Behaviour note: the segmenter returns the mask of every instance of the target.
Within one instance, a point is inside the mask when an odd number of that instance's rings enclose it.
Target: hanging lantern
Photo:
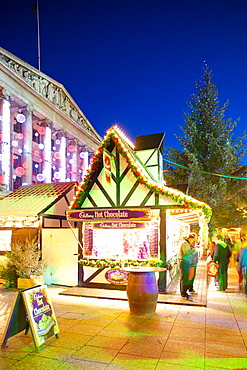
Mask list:
[[[16,168],[15,171],[16,175],[19,176],[19,177],[24,175],[25,171],[23,167],[20,166]]]
[[[61,157],[61,156],[60,152],[55,152],[54,155],[55,159],[60,159]]]
[[[60,172],[55,172],[54,175],[55,180],[56,179],[60,179],[61,175]]]
[[[38,181],[40,182],[44,181],[45,177],[44,174],[40,173],[38,175],[37,173],[37,177],[36,175]]]
[[[69,152],[74,152],[75,150],[75,146],[71,144],[71,145],[68,146],[68,148]]]
[[[16,116],[16,120],[20,123],[24,123],[26,120],[25,115],[21,113],[18,113]]]
[[[44,126],[39,126],[37,131],[39,131],[37,132],[41,135],[44,135],[45,134],[45,130],[46,130]]]

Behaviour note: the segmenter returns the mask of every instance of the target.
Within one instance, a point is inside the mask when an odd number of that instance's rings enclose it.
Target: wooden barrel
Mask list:
[[[144,316],[150,316],[154,314],[156,310],[157,301],[158,295],[158,288],[156,280],[155,273],[153,272],[132,272],[129,273],[127,289],[127,293],[130,310],[133,315]]]

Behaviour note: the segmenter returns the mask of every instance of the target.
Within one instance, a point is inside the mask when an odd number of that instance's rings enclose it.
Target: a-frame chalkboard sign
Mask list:
[[[6,347],[7,345],[8,338],[13,336],[25,330],[26,335],[31,328],[31,333],[36,347],[39,351],[41,345],[51,337],[54,335],[58,338],[59,328],[51,301],[47,290],[47,286],[43,285],[44,286],[37,286],[19,291],[16,295],[5,329],[3,340],[2,347]]]

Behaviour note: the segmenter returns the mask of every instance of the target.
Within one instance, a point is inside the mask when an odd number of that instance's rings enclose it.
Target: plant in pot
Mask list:
[[[7,264],[12,267],[16,274],[17,278],[17,289],[23,289],[28,288],[37,285],[45,283],[42,275],[47,265],[42,261],[41,256],[41,252],[38,241],[37,237],[34,238],[27,238],[24,240],[18,240],[12,243],[11,244],[11,251],[7,252],[6,255]]]
[[[7,258],[3,258],[0,264],[0,269],[1,287],[10,288],[16,288],[17,283],[17,279],[18,277],[15,268],[12,264],[10,260]]]

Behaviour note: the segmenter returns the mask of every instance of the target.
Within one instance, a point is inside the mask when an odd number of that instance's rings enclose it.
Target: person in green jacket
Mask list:
[[[197,249],[194,249],[195,238],[195,234],[191,234],[186,238],[184,239],[180,245],[178,254],[180,273],[180,292],[183,300],[193,300],[190,296],[187,291],[190,287],[189,280],[189,275],[191,263],[191,255],[196,252],[197,252]]]
[[[231,251],[229,246],[223,241],[223,237],[221,235],[217,235],[215,242],[216,242],[215,250],[213,258],[213,261],[219,263],[218,276],[219,289],[221,292],[225,292],[227,287],[227,282],[228,278],[227,274],[229,261],[231,256]]]

